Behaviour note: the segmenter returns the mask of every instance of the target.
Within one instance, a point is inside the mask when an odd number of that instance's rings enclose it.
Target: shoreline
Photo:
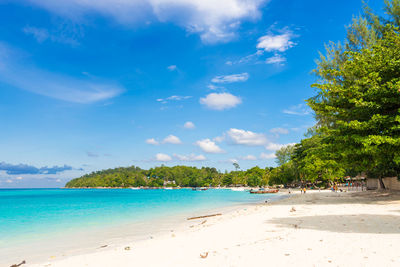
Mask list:
[[[19,263],[23,260],[27,261],[27,266],[57,259],[57,260],[75,256],[81,256],[99,251],[104,251],[123,245],[128,242],[140,242],[157,237],[168,235],[171,231],[175,232],[185,228],[190,222],[186,218],[206,215],[214,213],[221,213],[225,214],[244,207],[260,204],[258,201],[253,203],[233,203],[229,205],[224,205],[220,207],[205,207],[191,211],[184,210],[168,215],[162,215],[159,217],[137,222],[131,222],[127,221],[116,224],[112,226],[98,226],[94,229],[67,229],[62,232],[50,233],[42,237],[38,240],[25,239],[17,240],[17,246],[6,247],[0,254],[0,265],[8,266]],[[274,194],[274,197],[278,196],[279,200],[288,194]],[[265,198],[269,198],[266,194]]]
[[[294,191],[289,197],[275,202],[236,206],[235,208],[218,216],[183,222],[168,233],[164,233],[145,240],[138,241],[128,240],[91,253],[50,259],[45,262],[26,265],[35,267],[44,266],[58,267],[71,266],[191,266],[244,266],[265,264],[266,259],[274,266],[302,265],[307,266],[398,266],[400,262],[398,251],[400,247],[400,193],[375,191],[338,193],[328,192],[309,191],[304,196]]]

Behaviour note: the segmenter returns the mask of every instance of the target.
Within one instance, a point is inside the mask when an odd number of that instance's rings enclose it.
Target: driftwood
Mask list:
[[[14,264],[9,267],[18,267],[24,264],[26,264],[26,262],[24,259],[22,262],[18,264]]]
[[[207,252],[200,254],[200,257],[204,259],[205,258],[207,258],[208,254],[208,252]]]
[[[218,216],[223,215],[220,213],[215,214],[208,215],[193,217],[187,218],[187,220],[191,220],[204,218]]]

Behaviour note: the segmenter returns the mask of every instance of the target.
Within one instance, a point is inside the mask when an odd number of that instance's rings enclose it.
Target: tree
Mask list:
[[[314,183],[318,181],[323,182],[331,181],[344,175],[345,170],[340,162],[341,158],[341,154],[337,151],[335,151],[335,147],[330,144],[325,142],[323,134],[321,133],[314,132],[312,136],[304,139],[298,144],[296,144],[292,158],[296,168],[297,174],[300,180]]]
[[[294,145],[288,145],[281,148],[275,152],[276,159],[276,163],[280,166],[284,164],[289,162],[293,153],[294,149]]]
[[[234,162],[233,165],[236,171],[238,171],[240,168],[239,164],[236,162]]]
[[[342,162],[346,165],[376,175],[384,189],[382,178],[387,175],[399,175],[400,171],[400,66],[400,40],[399,29],[391,25],[379,27],[373,24],[367,30],[376,31],[378,37],[373,43],[365,41],[364,45],[361,41],[358,49],[346,49],[341,53],[342,62],[334,66],[319,65],[318,73],[322,79],[312,86],[319,89],[317,96],[308,100],[308,104],[315,112],[319,121],[319,131],[324,134],[324,141],[342,153]],[[394,4],[400,6],[399,1],[387,2],[386,5]],[[396,11],[400,13],[400,8]]]

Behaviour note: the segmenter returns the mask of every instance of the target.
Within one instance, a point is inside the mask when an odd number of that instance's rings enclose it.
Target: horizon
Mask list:
[[[330,41],[341,41],[345,39],[345,26],[350,24],[353,16],[362,12],[362,0],[325,2],[313,0],[302,3],[291,1],[280,3],[276,0],[246,1],[230,0],[220,5],[209,5],[207,1],[196,2],[167,0],[163,3],[155,1],[125,2],[119,8],[107,0],[94,3],[80,3],[76,1],[57,1],[38,0],[27,3],[20,1],[0,3],[2,37],[0,41],[0,120],[2,127],[0,153],[0,188],[61,188],[72,178],[99,170],[134,165],[144,169],[161,165],[172,166],[178,165],[213,167],[219,170],[233,170],[232,162],[236,162],[243,168],[275,166],[274,152],[282,146],[299,142],[308,128],[316,124],[311,110],[304,101],[315,94],[310,85],[317,80],[311,73],[319,52],[324,53],[324,45]],[[383,0],[367,4],[378,13],[382,13]]]

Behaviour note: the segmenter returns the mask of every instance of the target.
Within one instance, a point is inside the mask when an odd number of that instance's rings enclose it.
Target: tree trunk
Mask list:
[[[378,181],[379,179],[380,189],[386,189],[385,185],[384,184],[383,179],[384,178],[380,177],[379,176]]]

